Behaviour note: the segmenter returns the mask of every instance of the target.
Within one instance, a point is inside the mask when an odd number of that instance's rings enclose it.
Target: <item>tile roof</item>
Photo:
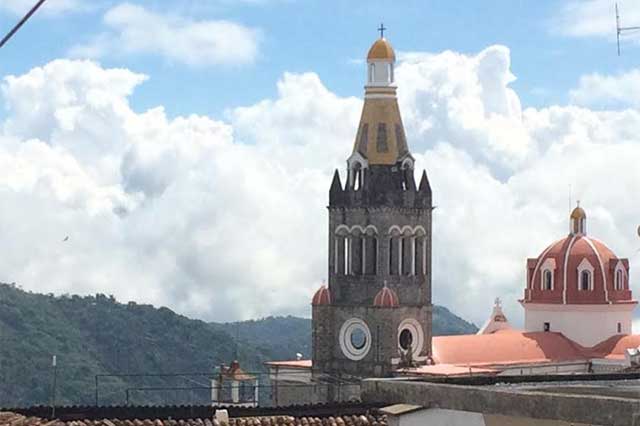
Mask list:
[[[270,361],[263,363],[266,365],[272,367],[286,367],[295,368],[312,369],[312,360],[286,360],[284,361]]]
[[[627,349],[640,347],[640,335],[615,335],[593,347],[592,350],[597,356],[609,358],[624,358],[626,350]]]
[[[502,330],[492,334],[480,335],[438,336],[433,338],[433,357],[436,364],[447,364],[467,366],[482,366],[561,361],[583,360],[590,357],[590,351],[570,340],[560,333],[552,332],[527,332],[512,330]]]
[[[19,414],[8,412],[0,412],[0,426],[387,426],[386,415],[378,414],[357,415],[349,416],[307,417],[279,416],[230,418],[229,423],[207,418],[199,418],[184,420],[143,419],[127,420],[113,419],[91,420],[79,420],[67,421],[42,419],[37,417],[27,417]]]
[[[447,364],[437,364],[435,365],[426,365],[415,368],[403,370],[399,370],[399,373],[405,373],[414,374],[422,376],[438,376],[453,377],[466,376],[478,374],[487,375],[496,375],[499,371],[491,368],[471,367]]]

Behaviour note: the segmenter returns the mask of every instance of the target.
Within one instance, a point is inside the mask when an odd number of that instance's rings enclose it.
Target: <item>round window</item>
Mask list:
[[[403,350],[408,350],[412,345],[413,340],[413,336],[410,330],[405,328],[401,331],[400,335],[399,340],[400,345]]]
[[[413,318],[407,318],[400,323],[398,327],[398,339],[397,343],[399,348],[403,351],[411,349],[412,353],[413,359],[417,360],[421,355],[424,346],[425,340],[423,329],[419,321]]]
[[[340,330],[339,342],[343,353],[347,358],[355,361],[363,359],[369,351],[371,346],[371,334],[367,324],[362,320],[357,318],[353,318],[345,321]]]
[[[351,333],[350,337],[351,343],[353,347],[359,350],[363,348],[365,345],[367,340],[366,335],[362,329],[358,328],[355,328]]]

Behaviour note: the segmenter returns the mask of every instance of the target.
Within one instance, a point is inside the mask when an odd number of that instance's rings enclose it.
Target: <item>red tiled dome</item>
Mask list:
[[[322,285],[319,290],[315,293],[312,299],[312,306],[327,305],[331,305],[331,297],[329,289],[324,285]]]
[[[586,235],[586,222],[576,225],[573,220],[586,220],[586,214],[579,206],[571,214],[572,232],[566,237],[550,245],[536,258],[528,260],[527,286],[523,302],[528,303],[589,304],[627,303],[633,301],[628,280],[629,274],[629,259],[620,259],[604,243]],[[579,271],[586,269],[590,272],[591,288],[587,290],[581,289]],[[622,279],[621,288],[616,288],[616,273],[620,269]],[[543,275],[548,271],[549,278]]]
[[[374,299],[374,303],[373,303],[375,307],[389,307],[393,308],[399,306],[399,300],[396,292],[386,286],[384,286],[377,294]]]

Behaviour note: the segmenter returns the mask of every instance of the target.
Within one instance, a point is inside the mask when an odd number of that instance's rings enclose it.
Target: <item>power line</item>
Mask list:
[[[39,0],[32,8],[13,28],[0,42],[0,48],[2,48],[12,37],[26,22],[42,5],[47,0]]]
[[[617,53],[619,57],[621,54],[620,42],[620,38],[623,33],[636,31],[640,30],[640,26],[621,27],[620,21],[620,16],[617,2],[615,5],[616,23],[616,27],[617,49]]]

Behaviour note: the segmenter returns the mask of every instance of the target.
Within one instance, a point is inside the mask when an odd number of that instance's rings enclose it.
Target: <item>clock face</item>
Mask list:
[[[371,347],[371,334],[369,328],[365,322],[358,318],[352,318],[344,322],[340,330],[339,339],[340,346],[343,353],[348,359],[356,361],[363,359],[368,353]]]

